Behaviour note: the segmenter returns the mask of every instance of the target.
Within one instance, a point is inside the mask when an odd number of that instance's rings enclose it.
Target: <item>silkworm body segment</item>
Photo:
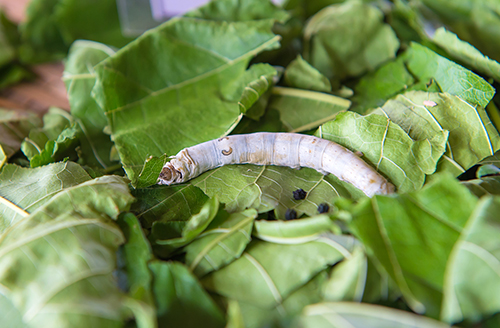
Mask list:
[[[182,150],[168,162],[164,166],[158,180],[158,184],[168,185],[185,182],[200,175],[204,172],[224,165],[235,164],[247,164],[287,166],[293,168],[307,167],[312,168],[324,174],[332,173],[341,180],[351,183],[370,197],[376,194],[386,194],[394,192],[394,186],[390,183],[374,169],[353,152],[331,141],[312,136],[292,133],[254,133],[229,136],[202,143]]]

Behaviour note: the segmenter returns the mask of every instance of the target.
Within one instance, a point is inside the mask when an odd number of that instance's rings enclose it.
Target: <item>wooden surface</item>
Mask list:
[[[43,113],[50,107],[54,106],[69,110],[69,104],[67,99],[65,86],[62,80],[62,75],[64,67],[61,62],[39,65],[32,67],[33,71],[39,76],[36,80],[29,82],[24,82],[9,88],[0,91],[0,107],[16,109],[28,109]],[[10,19],[18,23],[24,19],[24,13],[29,0],[0,0],[0,7]]]

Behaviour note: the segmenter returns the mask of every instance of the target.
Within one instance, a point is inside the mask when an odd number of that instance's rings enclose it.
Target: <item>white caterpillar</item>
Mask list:
[[[388,194],[394,192],[394,186],[355,154],[349,150],[331,141],[312,136],[293,133],[254,133],[252,134],[233,135],[202,143],[182,150],[169,162],[165,164],[158,178],[158,184],[167,185],[185,182],[198,176],[204,172],[227,164],[245,164],[285,166],[293,168],[307,167],[312,168],[325,175],[329,173],[333,174],[341,180],[351,183],[370,197],[376,194]]]

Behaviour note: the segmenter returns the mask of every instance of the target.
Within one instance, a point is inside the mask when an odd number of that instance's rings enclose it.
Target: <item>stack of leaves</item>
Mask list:
[[[479,42],[463,37],[464,30],[494,5],[485,0],[473,11],[466,10],[472,2],[462,1],[453,8],[445,1],[415,3],[366,1],[286,1],[281,9],[267,0],[217,0],[151,30],[118,50],[104,35],[74,42],[66,59],[64,78],[72,111],[53,108],[42,119],[25,112],[0,110],[0,316],[5,327],[341,327],[497,327],[500,323],[500,171],[500,119],[495,88],[500,80],[500,63],[482,54],[500,45],[500,38],[478,26]],[[161,167],[181,149],[230,134],[259,132],[306,132],[338,143],[358,154],[397,187],[394,194],[369,198],[350,184],[311,169],[249,165],[221,166],[181,185],[156,186]],[[44,25],[65,41],[56,45],[44,40],[34,52],[56,59],[79,34],[104,29],[100,24],[83,31],[74,26],[80,2],[35,0],[30,8],[57,8],[55,15],[44,17],[34,15],[24,27]],[[430,22],[444,24],[458,34],[440,27],[431,38]],[[97,22],[107,11],[95,7]]]

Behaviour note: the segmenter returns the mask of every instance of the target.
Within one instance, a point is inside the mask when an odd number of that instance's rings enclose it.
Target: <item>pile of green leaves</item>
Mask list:
[[[29,54],[55,58],[66,53],[67,45],[86,32],[95,37],[74,42],[65,61],[64,78],[72,111],[53,108],[41,118],[26,112],[0,110],[0,316],[5,327],[360,327],[496,327],[500,325],[500,172],[499,98],[494,95],[500,79],[500,65],[496,60],[500,39],[490,27],[500,24],[500,8],[490,1],[332,1],[286,1],[281,9],[266,0],[217,0],[149,31],[121,49],[105,25],[105,9],[95,6],[96,24],[85,28],[77,24],[88,12],[77,13],[81,1],[35,0],[30,8],[46,8],[32,13],[24,28],[37,25],[59,31],[46,39],[31,35],[41,42]],[[310,170],[271,166],[235,165],[216,168],[182,185],[160,186],[155,184],[162,165],[179,150],[223,135],[259,131],[309,133],[338,143],[356,152],[397,187],[396,194],[370,197],[333,176]],[[304,200],[295,200],[292,193],[299,188],[307,193]],[[288,210],[296,211],[298,220],[284,220]],[[318,213],[319,204],[328,204],[328,213]],[[444,24],[432,34],[428,26]],[[49,43],[55,34],[63,43]]]

